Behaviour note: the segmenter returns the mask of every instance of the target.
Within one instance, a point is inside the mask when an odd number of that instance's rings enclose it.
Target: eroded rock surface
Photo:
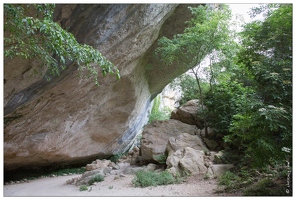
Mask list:
[[[185,26],[184,22],[188,20],[191,16],[188,5],[166,4],[109,4],[105,5],[97,4],[64,5],[58,4],[53,18],[66,29],[73,33],[79,42],[91,45],[98,50],[118,67],[121,73],[121,80],[117,80],[114,76],[103,77],[99,75],[100,88],[95,85],[92,79],[79,79],[79,72],[74,64],[69,63],[67,70],[63,71],[59,77],[55,77],[49,82],[42,76],[34,76],[32,72],[38,68],[38,61],[9,60],[5,59],[4,72],[4,111],[5,115],[4,136],[4,163],[5,171],[21,168],[27,168],[67,164],[81,163],[99,158],[107,157],[115,153],[126,150],[146,122],[151,100],[175,77],[183,72],[174,67],[163,66],[154,57],[154,50],[157,46],[157,38],[164,36],[170,37],[183,31]],[[45,73],[46,69],[40,72]]]

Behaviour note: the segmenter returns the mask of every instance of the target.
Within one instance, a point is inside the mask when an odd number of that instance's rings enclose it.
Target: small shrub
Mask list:
[[[220,185],[224,185],[226,190],[229,190],[237,188],[237,182],[241,181],[240,180],[240,177],[233,173],[229,171],[226,171],[219,179],[218,184]]]
[[[210,178],[210,175],[208,174],[204,174],[203,178],[206,180]]]
[[[104,180],[104,176],[100,174],[96,174],[98,175],[93,176],[88,182],[89,185],[93,184],[95,182],[100,182]]]
[[[161,154],[157,155],[153,155],[153,159],[157,161],[157,162],[161,164],[165,164],[166,163],[167,155],[165,154]]]
[[[232,172],[228,171],[226,172],[219,178],[218,183],[220,185],[226,186],[225,187],[223,190],[227,192],[231,192],[239,189],[241,190],[251,185],[257,180],[258,180],[258,176],[255,172],[255,171],[251,169],[245,170],[247,169],[242,169],[239,171]]]
[[[79,191],[83,191],[88,190],[88,187],[85,185],[81,185],[79,189]]]
[[[107,188],[112,189],[113,189],[113,185],[112,185]]]
[[[125,154],[121,153],[116,153],[118,154],[114,154],[110,159],[110,161],[111,161],[115,163],[119,161],[118,160]]]
[[[166,171],[163,171],[159,173],[155,172],[147,171],[138,171],[137,173],[136,171],[136,176],[132,181],[135,187],[144,187],[162,185],[166,185],[176,183],[180,182],[179,181],[179,179],[175,178],[172,174]]]

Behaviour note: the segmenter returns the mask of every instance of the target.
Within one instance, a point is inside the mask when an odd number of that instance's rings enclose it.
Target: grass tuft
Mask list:
[[[88,187],[85,185],[81,185],[79,189],[79,191],[83,191],[88,190]]]
[[[94,176],[88,181],[89,186],[90,185],[91,185],[96,182],[99,182],[104,181],[104,176],[100,174],[98,174]]]
[[[144,171],[139,171],[134,175],[136,176],[132,181],[133,185],[136,187],[144,187],[162,185],[166,185],[170,184],[179,183],[183,180],[182,179],[178,177],[175,177],[170,173],[166,171],[163,171],[159,173],[158,172]]]

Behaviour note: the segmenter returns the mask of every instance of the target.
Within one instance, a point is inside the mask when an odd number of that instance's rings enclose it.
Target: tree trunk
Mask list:
[[[202,91],[199,79],[197,73],[197,71],[194,71],[192,68],[192,71],[194,74],[198,85],[200,97],[200,101],[202,109],[204,122],[205,134],[206,139],[208,136],[208,130],[207,126],[206,117],[204,115],[204,103],[203,98]]]

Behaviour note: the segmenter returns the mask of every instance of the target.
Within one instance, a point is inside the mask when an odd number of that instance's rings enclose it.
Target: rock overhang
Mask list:
[[[5,62],[5,73],[6,82],[4,86],[4,95],[5,101],[4,108],[10,108],[10,112],[4,116],[13,119],[4,128],[4,163],[5,171],[25,167],[55,165],[61,165],[78,162],[93,157],[105,157],[127,149],[132,139],[141,129],[146,122],[151,100],[160,92],[171,79],[182,73],[175,68],[163,66],[153,57],[154,50],[157,46],[157,38],[164,36],[170,37],[174,34],[182,32],[185,26],[184,22],[188,20],[190,16],[189,5],[165,4],[147,4],[121,5],[117,4],[99,5],[66,5],[58,4],[55,11],[55,20],[74,34],[79,42],[88,44],[93,46],[114,63],[115,63],[121,72],[121,81],[109,76],[105,77],[99,76],[100,87],[95,86],[92,80],[81,80],[74,64],[70,65],[66,71],[62,72],[60,77],[53,78],[51,82],[45,82],[42,78],[37,79],[32,83],[22,76],[25,70],[22,62],[14,63],[19,70],[14,70],[10,75],[9,62]],[[46,133],[43,137],[39,137],[42,131]],[[15,115],[20,117],[14,119]],[[10,79],[6,77],[15,77]]]

